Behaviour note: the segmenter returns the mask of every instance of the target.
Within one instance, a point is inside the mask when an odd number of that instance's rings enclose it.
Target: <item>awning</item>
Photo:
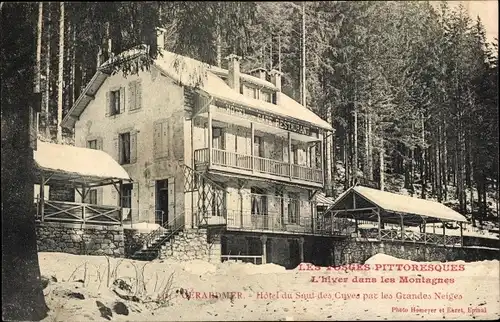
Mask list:
[[[382,217],[391,217],[391,215],[402,215],[405,221],[421,221],[414,217],[425,218],[427,222],[436,221],[445,221],[468,222],[464,216],[452,209],[436,201],[422,199],[388,192],[361,186],[356,186],[349,189],[338,198],[330,209],[331,211],[338,212],[338,215],[343,217],[343,213],[352,215],[365,213],[367,216],[362,219],[370,220],[374,220],[374,216],[368,216],[367,212],[371,208],[377,208],[383,211]]]
[[[125,169],[109,155],[103,151],[66,145],[56,144],[38,141],[37,150],[34,151],[34,159],[36,166],[37,174],[39,179],[43,173],[44,179],[48,179],[62,181],[69,181],[75,183],[87,185],[107,182],[108,184],[119,181],[132,181]]]

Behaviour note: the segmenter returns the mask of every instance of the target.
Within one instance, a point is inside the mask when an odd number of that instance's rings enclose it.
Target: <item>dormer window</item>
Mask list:
[[[271,102],[271,96],[269,92],[266,92],[261,90],[260,95],[261,100],[268,102]]]

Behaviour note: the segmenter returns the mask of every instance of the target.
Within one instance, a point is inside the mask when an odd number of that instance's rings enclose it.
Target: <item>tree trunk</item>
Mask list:
[[[384,167],[385,163],[384,156],[385,152],[383,138],[380,138],[379,157],[379,183],[379,189],[383,191],[385,190],[385,180],[384,171],[385,171]]]
[[[372,130],[372,118],[371,111],[369,111],[368,118],[368,137],[367,135],[368,143],[368,158],[367,162],[368,166],[368,179],[369,181],[373,181],[373,151]]]
[[[422,143],[421,156],[422,160],[421,169],[421,184],[422,182],[421,197],[422,199],[426,199],[426,176],[425,165],[426,161],[425,144],[425,132],[424,117],[422,113],[421,120],[421,135]]]
[[[358,181],[358,117],[356,103],[355,101],[354,106],[354,152],[353,169],[353,173],[354,183],[355,185]]]
[[[2,2],[0,28],[3,32],[0,47],[3,53],[9,53],[10,59],[3,61],[0,69],[1,129],[1,160],[2,178],[1,183],[2,205],[2,321],[40,321],[46,317],[48,310],[43,293],[37,248],[36,228],[33,202],[35,178],[33,168],[33,151],[30,145],[30,115],[33,104],[31,92],[35,81],[37,38],[32,22],[36,19],[36,10],[32,10],[34,3],[16,3]]]
[[[62,128],[61,126],[63,110],[63,84],[64,62],[64,39],[65,29],[64,25],[65,19],[64,6],[64,2],[60,2],[60,13],[59,36],[59,55],[58,78],[58,95],[57,118],[57,143],[62,145]]]
[[[51,6],[50,2],[47,2],[47,9],[48,21],[46,29],[47,31],[46,57],[45,74],[45,92],[44,113],[45,129],[45,133],[46,139],[51,139],[50,126],[50,113],[49,109],[50,103],[50,96],[51,74],[50,72],[51,68],[51,34]]]

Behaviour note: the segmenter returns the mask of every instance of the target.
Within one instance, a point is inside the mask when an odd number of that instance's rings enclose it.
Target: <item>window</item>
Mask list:
[[[92,204],[96,204],[98,203],[97,198],[97,190],[95,189],[91,189],[93,190],[89,190],[87,196],[87,203]]]
[[[298,224],[298,219],[300,215],[300,205],[299,194],[295,193],[289,193],[288,206],[288,222],[291,224]]]
[[[120,164],[130,164],[131,162],[131,157],[130,159],[131,153],[130,146],[130,132],[126,132],[128,133],[123,133],[119,135],[119,158]]]
[[[294,164],[298,164],[298,147],[299,146],[291,144],[291,163]]]
[[[120,98],[121,98],[120,94],[120,90],[110,91],[110,107],[109,105],[110,110],[109,114],[110,116],[120,114]]]
[[[90,140],[88,141],[87,142],[87,148],[92,149],[98,149],[97,144],[97,140]]]
[[[254,156],[259,157],[263,157],[263,141],[262,137],[256,136],[254,136]]]
[[[216,127],[212,127],[212,148],[215,149],[223,150],[225,149],[224,130],[223,128]]]
[[[260,98],[264,101],[269,102],[271,102],[271,96],[269,92],[266,92],[261,90],[260,94]]]
[[[267,197],[264,190],[259,188],[251,188],[251,214],[254,215],[266,215],[267,213]]]
[[[131,203],[132,205],[132,184],[124,184],[122,185],[121,194],[121,207],[128,208],[132,208]]]

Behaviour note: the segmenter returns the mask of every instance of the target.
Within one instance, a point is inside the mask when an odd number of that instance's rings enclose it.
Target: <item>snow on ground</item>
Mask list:
[[[361,319],[388,320],[471,319],[494,319],[500,317],[499,290],[499,261],[431,263],[435,265],[464,265],[464,271],[432,272],[405,272],[373,270],[364,271],[348,270],[322,270],[304,271],[299,269],[287,270],[275,264],[258,265],[229,262],[214,264],[201,261],[182,262],[164,261],[143,262],[124,259],[109,258],[109,276],[108,274],[108,258],[96,256],[82,256],[60,253],[39,253],[41,275],[50,280],[44,292],[51,314],[43,321],[107,321],[100,315],[112,312],[109,320],[118,321],[236,320],[352,320]],[[402,284],[381,283],[379,279],[395,277],[398,281],[401,275],[412,277],[439,277],[456,279],[454,283],[442,284]],[[372,267],[377,264],[416,264],[413,262],[399,259],[383,254],[377,254],[365,262]],[[448,299],[395,299],[403,294],[428,294],[433,297],[435,291],[445,294]],[[313,276],[326,276],[332,278],[347,278],[344,282],[312,283]],[[115,279],[121,279],[123,285],[132,287],[131,292],[112,286]],[[378,282],[362,283],[352,281],[353,277],[362,278],[374,277]],[[486,309],[486,313],[468,313],[468,307]],[[150,301],[166,296],[170,294],[170,301],[159,301],[163,306]],[[237,292],[221,294],[216,298],[205,292]],[[427,309],[435,312],[417,312],[411,308]],[[331,299],[319,299],[320,294],[330,294]],[[382,293],[391,295],[394,299],[381,299]],[[123,312],[125,306],[129,315],[121,315],[115,312]],[[290,295],[290,299],[280,298],[285,294]],[[440,307],[450,312],[439,313]],[[454,310],[464,309],[462,314]],[[397,309],[409,310],[403,313]],[[128,294],[130,301],[124,299]],[[462,298],[452,300],[453,296]],[[369,295],[378,297],[369,299]]]

